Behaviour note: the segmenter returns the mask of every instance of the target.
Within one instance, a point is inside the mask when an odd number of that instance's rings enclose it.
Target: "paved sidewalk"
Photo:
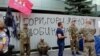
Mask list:
[[[58,50],[51,50],[48,52],[49,56],[58,56],[57,53],[58,55]],[[64,54],[64,56],[73,56],[71,54],[71,50],[69,49],[65,49]],[[30,56],[39,56],[37,52],[36,53],[32,53],[32,55]],[[84,56],[82,55],[75,55],[78,56]]]

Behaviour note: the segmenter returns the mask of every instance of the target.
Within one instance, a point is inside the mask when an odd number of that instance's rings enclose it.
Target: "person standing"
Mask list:
[[[76,21],[74,20],[72,20],[69,27],[69,33],[71,46],[72,55],[74,55],[79,54],[78,50],[79,52],[78,41],[78,37],[79,33],[78,35],[78,29],[76,25],[75,26]],[[76,54],[75,52],[76,50]]]
[[[82,55],[87,56],[96,56],[95,49],[94,39],[94,35],[96,32],[96,30],[92,24],[92,20],[91,19],[87,19],[85,23],[85,25],[80,31],[81,34],[83,34],[84,44],[84,54]]]
[[[64,43],[66,36],[65,38],[64,33],[62,29],[63,29],[63,23],[62,22],[58,22],[58,27],[56,31],[57,41],[58,47],[59,49],[58,56],[63,56],[64,47],[65,45],[65,41]]]
[[[5,26],[3,21],[0,21],[0,56],[10,56],[7,54],[8,50],[8,41],[9,41],[8,37],[5,32],[4,29]]]
[[[30,39],[28,35],[28,24],[24,24],[23,30],[20,32],[20,56],[25,56],[25,52],[26,54],[26,56],[30,56]]]

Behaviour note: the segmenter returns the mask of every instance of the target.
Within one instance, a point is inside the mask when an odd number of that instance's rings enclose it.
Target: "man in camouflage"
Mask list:
[[[84,56],[96,56],[95,53],[94,40],[94,35],[96,31],[96,30],[92,24],[92,20],[88,19],[87,19],[85,23],[85,25],[80,31],[81,34],[83,34],[84,44]]]
[[[26,56],[30,56],[30,39],[28,35],[28,25],[26,24],[24,24],[23,29],[20,33],[20,56],[25,56],[25,52],[26,54]]]
[[[78,43],[78,29],[75,24],[76,20],[72,20],[70,25],[69,28],[69,33],[71,45],[71,50],[73,55],[78,54],[79,54],[78,50],[79,52]],[[74,52],[75,50],[76,52],[77,53]]]
[[[47,53],[49,48],[48,44],[43,40],[45,39],[40,39],[40,41],[37,46],[39,53],[40,56],[45,55],[49,56],[48,55]]]

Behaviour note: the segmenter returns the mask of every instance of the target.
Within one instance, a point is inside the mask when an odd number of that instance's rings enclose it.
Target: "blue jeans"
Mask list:
[[[60,41],[58,40],[57,42],[59,50],[58,55],[59,56],[63,56],[64,47],[65,45],[64,41]]]

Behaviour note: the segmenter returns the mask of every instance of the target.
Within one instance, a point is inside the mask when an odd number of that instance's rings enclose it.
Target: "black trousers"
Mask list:
[[[28,44],[24,44],[24,47],[27,49],[25,51],[26,55],[30,56],[30,45]]]
[[[9,56],[8,53],[9,52],[4,53],[0,51],[0,56]]]

